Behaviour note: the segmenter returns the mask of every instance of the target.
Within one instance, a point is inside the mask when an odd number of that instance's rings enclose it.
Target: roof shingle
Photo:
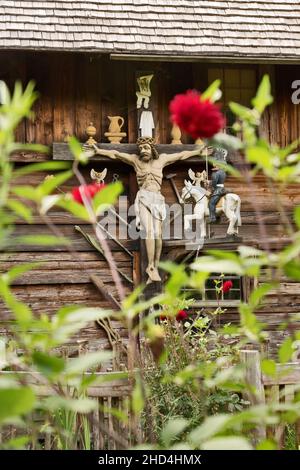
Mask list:
[[[0,12],[0,28],[1,48],[45,49],[49,50],[60,49],[79,51],[94,51],[110,53],[142,54],[175,56],[226,57],[231,58],[238,57],[300,59],[300,0],[271,0],[250,2],[246,0],[200,0],[104,0],[24,1],[2,0]]]

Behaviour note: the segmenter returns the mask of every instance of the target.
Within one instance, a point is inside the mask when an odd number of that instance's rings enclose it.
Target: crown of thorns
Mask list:
[[[139,146],[145,144],[149,144],[151,147],[153,158],[158,159],[159,157],[159,155],[155,147],[155,142],[153,138],[151,137],[139,137],[136,143],[138,147]]]

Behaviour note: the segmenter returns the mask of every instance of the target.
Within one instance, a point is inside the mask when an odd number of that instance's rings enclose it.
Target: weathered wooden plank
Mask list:
[[[241,363],[245,366],[245,381],[249,388],[245,395],[250,402],[257,405],[265,404],[265,396],[264,387],[262,381],[262,376],[260,364],[260,356],[258,351],[242,350],[240,352]],[[266,430],[264,426],[257,426],[254,432],[254,443],[259,442],[266,437]]]
[[[105,150],[117,150],[121,152],[127,153],[138,154],[138,148],[136,144],[132,143],[122,143],[118,144],[102,143],[97,143],[98,147]],[[53,142],[53,160],[74,160],[73,156],[69,149],[68,143]],[[178,145],[162,144],[157,144],[156,148],[160,154],[165,153],[169,154],[172,153],[180,152],[184,150],[194,150],[198,147],[193,144]],[[97,155],[90,158],[91,161],[102,161],[104,162],[109,161],[109,157],[98,156]],[[194,162],[199,162],[199,158],[191,157],[188,161],[189,163]]]
[[[35,152],[27,151],[23,151],[19,152],[15,152],[10,155],[10,160],[11,162],[30,163],[41,162],[49,160],[52,157],[48,154],[43,154]]]
[[[96,372],[92,374],[96,377],[95,383],[87,389],[87,395],[91,397],[121,397],[129,395],[131,391],[130,383],[126,377],[117,379],[113,377],[115,373],[103,372]],[[20,377],[20,380],[25,380],[27,384],[35,386],[36,390],[39,395],[49,395],[55,393],[52,388],[45,384],[43,377],[36,373],[29,374],[21,371],[19,372],[1,371],[0,376],[5,377]],[[86,372],[84,375],[89,378],[90,373]],[[101,380],[105,380],[105,382],[101,382]],[[111,380],[108,379],[112,376]]]
[[[277,364],[277,373],[275,378],[263,374],[262,379],[265,386],[280,385],[288,385],[299,384],[300,380],[300,363],[289,363],[285,364]]]
[[[280,398],[279,385],[271,385],[273,386],[269,386],[265,387],[266,401],[268,405],[278,405],[280,401]],[[267,429],[267,437],[270,439],[277,439],[281,441],[284,430],[284,426],[280,425],[276,425],[272,426],[268,426]]]
[[[103,260],[102,255],[97,252],[81,252],[76,254],[76,258],[74,258],[74,254],[67,252],[56,253],[58,252],[43,251],[45,252],[28,252],[6,253],[0,253],[0,263],[10,263],[35,262],[45,263],[46,267],[50,263],[55,263],[63,269],[63,267],[74,266],[74,263],[78,264],[79,261],[93,264],[98,263]],[[114,253],[114,259],[119,263],[128,265],[128,255],[122,251]]]
[[[75,232],[74,227],[67,225],[60,225],[60,233],[69,240],[71,248],[75,251],[94,251],[94,248],[79,234]],[[30,235],[38,238],[39,235],[48,235],[52,233],[46,225],[18,225],[13,235],[15,237],[21,237],[26,235]],[[45,246],[38,245],[38,240],[36,245],[27,245],[24,243],[17,244],[12,242],[9,251],[19,252],[22,251],[26,252],[43,251],[45,250]],[[138,249],[138,243],[134,240],[122,240],[122,244],[129,250],[134,251]],[[121,250],[120,246],[110,239],[107,240],[112,251],[119,251]],[[58,251],[66,251],[66,246],[62,245],[51,246],[51,250]],[[88,233],[92,235],[92,231],[90,226],[82,225],[82,228]]]

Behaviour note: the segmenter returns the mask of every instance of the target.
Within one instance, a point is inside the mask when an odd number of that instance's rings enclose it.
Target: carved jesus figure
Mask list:
[[[148,282],[159,281],[161,280],[158,269],[162,248],[162,223],[166,216],[165,203],[164,197],[161,193],[161,189],[164,167],[178,161],[187,159],[200,154],[205,145],[199,146],[196,150],[190,151],[184,151],[171,154],[161,154],[159,155],[154,145],[154,139],[149,137],[140,137],[137,142],[139,153],[138,155],[125,153],[114,150],[107,150],[101,149],[94,145],[95,154],[108,157],[115,160],[119,160],[133,166],[135,171],[139,188],[135,201],[135,209],[137,226],[145,232],[145,240],[148,263],[146,271],[149,277]]]

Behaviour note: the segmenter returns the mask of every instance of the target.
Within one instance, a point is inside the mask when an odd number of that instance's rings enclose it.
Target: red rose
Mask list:
[[[188,314],[185,310],[181,310],[177,313],[176,318],[176,319],[178,322],[186,320],[188,318]]]
[[[89,199],[91,199],[101,190],[106,186],[105,184],[95,183],[88,185],[82,185],[78,187],[76,187],[72,189],[72,196],[75,201],[81,204],[85,204],[82,198],[82,193]]]
[[[225,119],[220,110],[218,105],[216,105],[207,99],[202,100],[200,94],[195,91],[189,90],[184,94],[177,94],[170,103],[169,108],[171,115],[171,120],[194,139],[201,138],[210,138],[221,130],[225,124]]]
[[[223,283],[222,289],[223,293],[229,292],[233,286],[233,284],[231,280],[228,280]]]

